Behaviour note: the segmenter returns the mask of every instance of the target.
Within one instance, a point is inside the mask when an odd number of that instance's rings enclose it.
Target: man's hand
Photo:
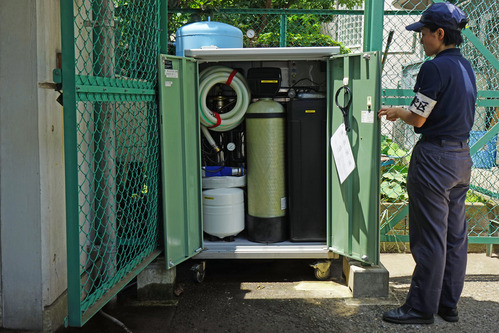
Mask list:
[[[390,121],[394,121],[400,118],[406,123],[415,127],[421,127],[426,122],[426,118],[418,115],[406,109],[399,107],[391,107],[389,108],[381,108],[378,112],[378,117],[386,116],[386,119]]]
[[[386,116],[386,119],[392,121],[394,121],[401,117],[400,116],[398,110],[402,108],[393,107],[391,108],[381,108],[378,112],[378,117],[381,118],[382,116]]]

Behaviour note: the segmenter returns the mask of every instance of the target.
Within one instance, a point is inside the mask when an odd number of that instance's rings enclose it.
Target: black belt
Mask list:
[[[422,136],[420,140],[418,141],[423,142],[429,142],[442,146],[442,147],[447,146],[451,146],[466,147],[467,145],[467,141],[460,141],[447,139],[436,137],[430,137]]]

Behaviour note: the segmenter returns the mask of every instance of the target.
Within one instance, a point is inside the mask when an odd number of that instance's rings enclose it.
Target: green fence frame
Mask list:
[[[159,243],[159,132],[157,92],[157,58],[161,50],[166,51],[166,29],[159,29],[160,23],[166,27],[167,0],[130,1],[108,0],[61,0],[62,62],[62,81],[64,112],[64,127],[68,276],[68,315],[66,324],[70,326],[82,326],[154,259],[160,254]],[[148,9],[150,22],[137,23],[143,9]],[[146,35],[141,41],[141,48],[133,49],[133,42],[137,44],[144,30]],[[60,78],[60,72],[56,71],[54,77]]]

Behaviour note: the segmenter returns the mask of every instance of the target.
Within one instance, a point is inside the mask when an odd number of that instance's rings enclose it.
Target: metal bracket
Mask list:
[[[59,96],[56,100],[59,104],[63,105],[62,98],[62,91],[61,93],[62,85],[62,70],[59,68],[57,68],[53,70],[53,82],[39,82],[38,85],[39,88],[53,90],[59,92]]]
[[[54,68],[52,75],[53,73],[53,81],[58,84],[62,84],[62,70],[60,68],[56,68],[55,70]]]

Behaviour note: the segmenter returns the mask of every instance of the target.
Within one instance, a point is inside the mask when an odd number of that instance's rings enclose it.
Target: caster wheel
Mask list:
[[[330,273],[329,269],[325,271],[323,271],[319,269],[315,269],[314,272],[314,274],[317,280],[323,281],[328,279],[330,275]]]
[[[198,283],[202,283],[204,281],[205,275],[205,271],[201,272],[195,272],[194,277],[195,281]]]
[[[203,260],[203,262],[195,264],[191,267],[191,271],[193,271],[193,276],[194,280],[198,283],[202,283],[204,281],[205,275],[205,263]]]
[[[317,280],[323,281],[328,279],[330,276],[330,271],[331,261],[326,261],[322,262],[318,262],[310,266],[315,269],[314,270],[314,274]]]

